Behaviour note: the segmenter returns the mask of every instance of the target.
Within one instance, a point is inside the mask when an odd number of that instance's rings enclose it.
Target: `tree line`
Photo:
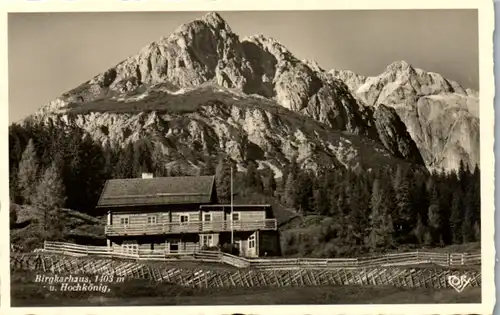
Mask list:
[[[106,180],[112,179],[141,177],[144,172],[153,173],[155,177],[170,176],[205,175],[216,175],[220,202],[229,202],[230,165],[236,166],[222,153],[215,157],[205,157],[203,161],[194,161],[201,166],[195,175],[174,164],[167,166],[168,162],[159,143],[151,139],[143,139],[123,146],[96,143],[84,130],[74,126],[56,126],[52,123],[46,124],[28,123],[22,126],[15,124],[11,125],[9,131],[9,146],[10,196],[13,202],[19,204],[39,204],[37,189],[43,186],[58,187],[53,190],[53,205],[69,208],[92,215]],[[274,181],[274,177],[267,175],[263,181],[260,174],[256,174],[257,168],[255,163],[249,162],[247,166],[247,172],[253,180],[244,181],[240,184],[256,188],[268,179]],[[49,179],[58,185],[48,184]]]
[[[305,213],[313,213],[328,217],[319,224],[315,232],[307,234],[291,235],[287,240],[292,250],[306,256],[316,251],[316,255],[353,255],[365,252],[380,252],[407,246],[438,246],[480,241],[480,170],[477,166],[471,170],[462,161],[458,171],[447,172],[427,171],[409,166],[405,167],[399,164],[395,167],[366,172],[357,172],[346,169],[331,170],[318,175],[299,171],[292,166],[283,186],[282,199],[284,203]],[[328,244],[326,252],[324,244]]]
[[[272,198],[303,215],[315,215],[325,218],[312,233],[289,236],[286,241],[291,249],[308,256],[321,247],[320,255],[342,255],[357,251],[383,251],[409,244],[433,246],[478,241],[480,237],[480,171],[478,167],[470,169],[462,162],[457,172],[432,172],[411,166],[398,165],[374,170],[355,170],[340,168],[314,172],[301,169],[296,161],[292,160],[285,168],[280,180],[276,180],[272,169],[260,170],[254,161],[246,161],[246,172],[235,174],[239,191],[243,187],[255,194]],[[28,123],[22,126],[14,124],[9,129],[10,196],[12,201],[19,204],[32,204],[43,211],[43,225],[56,226],[65,223],[58,221],[58,209],[65,207],[96,216],[94,209],[106,179],[139,177],[142,172],[151,172],[158,176],[174,176],[187,175],[182,169],[168,168],[162,151],[156,140],[144,139],[121,147],[97,143],[85,132],[78,127]],[[216,175],[216,185],[219,202],[230,202],[230,172],[232,167],[236,170],[235,163],[222,153],[218,159],[207,158],[200,163],[204,166],[199,170],[198,175]]]

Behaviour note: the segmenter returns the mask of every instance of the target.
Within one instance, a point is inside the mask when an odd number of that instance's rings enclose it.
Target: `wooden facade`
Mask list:
[[[276,219],[273,218],[271,206],[267,205],[223,205],[216,204],[215,176],[153,178],[145,175],[142,179],[122,179],[110,180],[106,183],[97,206],[107,212],[107,222],[105,231],[109,246],[114,249],[134,253],[140,251],[160,251],[168,253],[189,253],[207,247],[220,247],[233,241],[240,248],[240,256],[255,257],[267,255],[279,255],[279,244]]]

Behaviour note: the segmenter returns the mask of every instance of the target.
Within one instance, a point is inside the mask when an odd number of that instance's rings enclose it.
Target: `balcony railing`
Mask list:
[[[266,219],[264,220],[242,221],[233,221],[231,227],[231,221],[192,222],[173,222],[161,224],[140,224],[118,225],[107,225],[105,229],[106,235],[145,235],[168,234],[189,233],[212,232],[244,231],[265,230],[277,230],[277,223],[276,219]]]

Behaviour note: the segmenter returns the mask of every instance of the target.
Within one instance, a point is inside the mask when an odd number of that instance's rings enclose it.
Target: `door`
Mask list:
[[[169,244],[169,249],[170,253],[177,253],[179,249],[178,241],[174,240],[176,241],[171,241]]]
[[[245,253],[243,251],[243,243],[241,239],[238,240],[237,241],[236,239],[235,244],[237,248],[237,251],[239,256],[244,256]]]
[[[212,214],[208,212],[209,213],[206,212],[202,213],[202,222],[201,231],[206,231],[206,230],[210,231],[214,228],[212,224]]]
[[[202,247],[212,247],[214,246],[213,237],[211,234],[203,234],[205,235],[201,235],[202,245],[201,243]]]
[[[189,230],[189,215],[182,214],[179,218],[180,224],[180,232],[188,232]]]

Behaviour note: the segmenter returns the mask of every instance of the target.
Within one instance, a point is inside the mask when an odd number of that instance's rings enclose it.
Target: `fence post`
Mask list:
[[[462,253],[461,256],[461,265],[464,265],[464,255],[466,254]]]
[[[447,262],[448,266],[451,266],[451,255],[449,252],[447,255]]]

